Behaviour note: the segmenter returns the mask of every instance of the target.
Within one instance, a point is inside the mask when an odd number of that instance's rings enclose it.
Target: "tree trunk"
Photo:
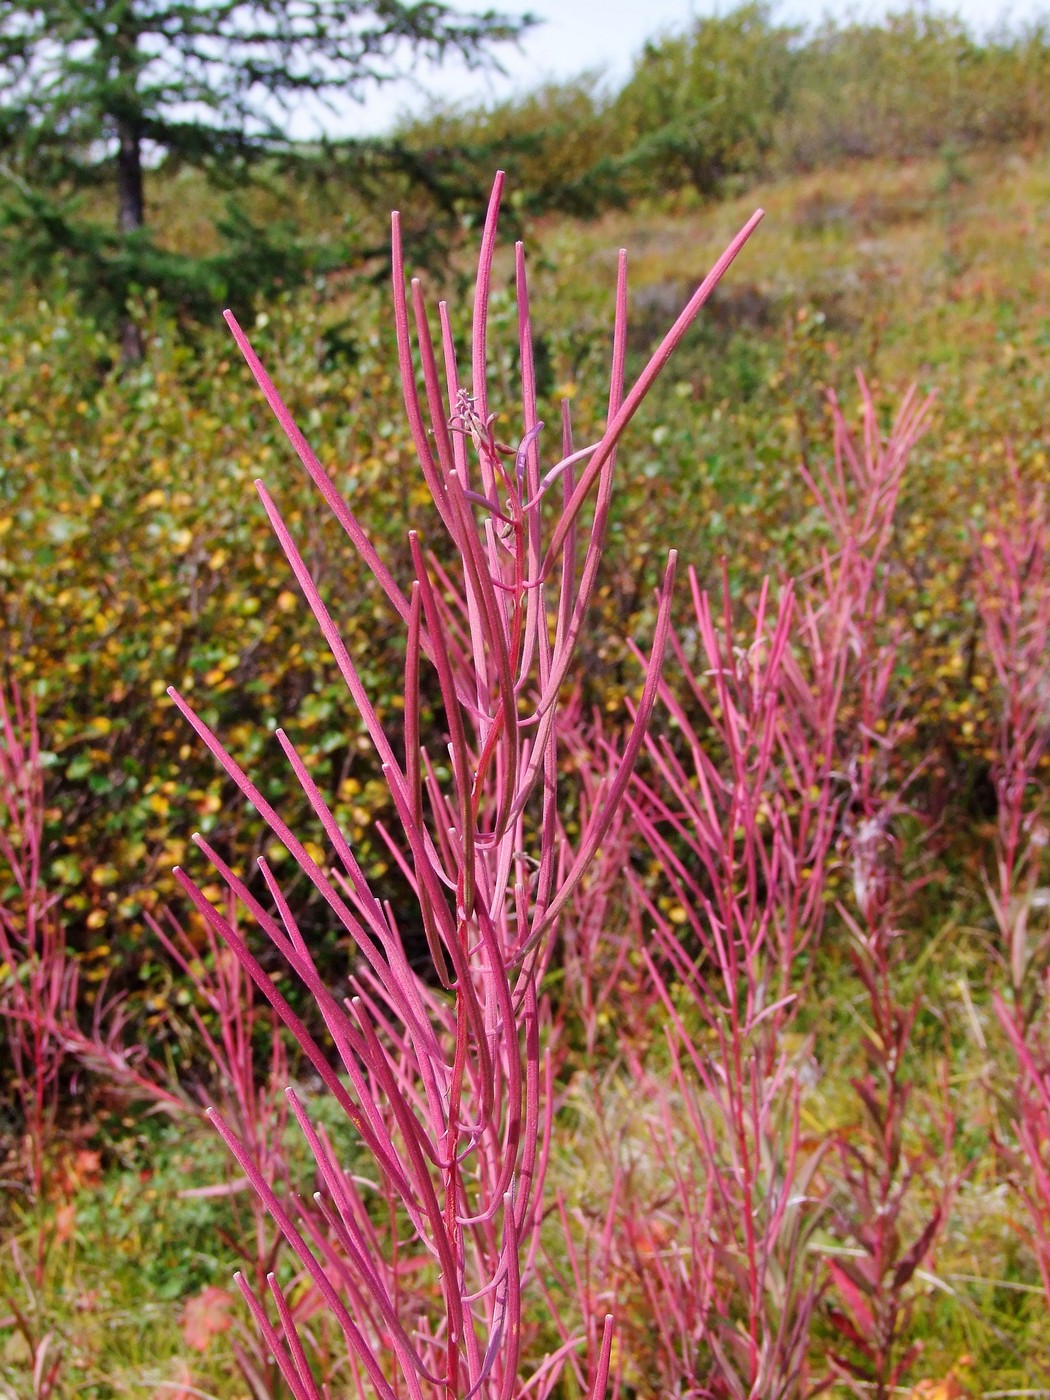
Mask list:
[[[132,233],[144,226],[144,189],[141,144],[141,138],[130,122],[121,120],[118,125],[119,145],[117,161],[118,201],[118,228],[121,233]]]
[[[144,226],[145,220],[141,137],[131,122],[121,119],[118,123],[117,183],[118,208],[117,213],[118,230],[123,235],[132,235]],[[139,363],[144,357],[145,347],[140,329],[125,311],[120,330],[121,358],[123,364]]]

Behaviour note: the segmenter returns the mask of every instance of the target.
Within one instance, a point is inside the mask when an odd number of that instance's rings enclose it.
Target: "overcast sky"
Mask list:
[[[622,79],[647,39],[665,31],[683,28],[692,17],[732,8],[709,0],[530,0],[450,0],[458,9],[476,11],[492,8],[515,14],[531,12],[543,21],[523,40],[520,53],[508,46],[499,55],[507,74],[477,74],[450,63],[442,70],[421,66],[413,77],[371,93],[366,104],[324,124],[331,134],[378,132],[388,127],[400,112],[420,110],[430,94],[445,100],[476,102],[501,98],[547,79],[567,79],[589,69],[600,69],[614,79]],[[778,19],[813,23],[825,15],[875,17],[896,6],[886,0],[784,0],[775,8]],[[1050,0],[1014,0],[1006,7],[998,0],[958,0],[953,5],[931,4],[932,9],[956,12],[979,29],[987,29],[1005,17],[1020,22],[1050,9]],[[313,134],[298,129],[295,135]]]

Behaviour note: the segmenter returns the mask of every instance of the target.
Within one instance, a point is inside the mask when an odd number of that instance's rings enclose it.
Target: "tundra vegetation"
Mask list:
[[[751,6],[651,42],[618,92],[594,76],[481,111],[437,110],[352,155],[360,183],[267,153],[239,197],[264,225],[280,206],[300,248],[321,247],[337,215],[350,235],[339,259],[304,257],[253,300],[245,261],[226,326],[148,268],[107,290],[75,258],[27,257],[30,204],[5,224],[0,420],[0,992],[4,1053],[0,1393],[19,1397],[628,1396],[966,1396],[1050,1393],[1050,881],[1047,816],[1050,672],[1048,40],[1040,25],[982,37],[926,12],[799,33]],[[183,268],[219,255],[217,190],[195,169],[160,160],[147,174],[148,227]],[[38,180],[24,122],[7,121],[5,179]],[[55,170],[49,196],[98,218],[91,180]]]

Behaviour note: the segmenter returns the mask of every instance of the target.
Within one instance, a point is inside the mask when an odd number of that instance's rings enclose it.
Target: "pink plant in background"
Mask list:
[[[858,375],[862,414],[861,441],[856,441],[836,396],[829,395],[833,429],[833,456],[813,473],[804,463],[799,466],[828,528],[834,548],[822,551],[822,563],[802,583],[804,639],[809,660],[803,672],[812,682],[820,712],[814,727],[826,735],[827,759],[838,766],[845,791],[844,830],[853,895],[863,920],[873,927],[879,924],[889,892],[894,819],[904,811],[903,797],[918,771],[901,780],[894,771],[913,726],[906,714],[907,691],[896,683],[902,626],[888,602],[890,571],[887,558],[901,485],[910,456],[928,421],[932,398],[919,402],[913,388],[903,399],[889,434],[883,440],[873,399],[864,378]]]
[[[45,816],[44,773],[35,706],[12,679],[6,687],[0,682],[0,1019],[13,1073],[12,1082],[21,1109],[25,1136],[25,1163],[34,1200],[39,1204],[43,1195],[46,1141],[55,1116],[60,1077],[65,1051],[55,1023],[69,980],[70,964],[63,923],[56,910],[57,896],[48,891],[44,868],[44,838]]]
[[[656,998],[645,972],[640,951],[643,940],[641,914],[636,901],[624,898],[624,876],[636,857],[637,835],[621,812],[611,825],[562,919],[557,963],[556,1026],[562,1041],[581,1028],[587,1064],[597,1065],[603,1045],[637,1046],[651,1035],[651,1011]],[[565,723],[564,739],[575,784],[578,825],[583,829],[601,802],[607,776],[603,765],[612,751],[614,769],[616,749],[597,710],[588,722]],[[569,843],[570,834],[563,832],[561,839]]]
[[[71,968],[59,1006],[50,1009],[49,1029],[75,1066],[120,1095],[173,1116],[201,1117],[215,1104],[243,1142],[250,1144],[259,1173],[272,1191],[286,1196],[290,1190],[286,1157],[289,1110],[284,1091],[289,1079],[287,1037],[273,1008],[262,998],[240,963],[208,923],[202,921],[196,943],[168,910],[158,919],[147,911],[144,917],[161,948],[194,996],[186,1012],[200,1061],[191,1078],[181,1077],[170,1058],[156,1058],[136,1033],[131,1003],[121,991],[108,996],[104,987],[95,1001],[89,1029],[77,1023],[77,977]],[[242,1259],[257,1289],[265,1288],[268,1275],[276,1268],[285,1239],[245,1175],[228,1175],[227,1179],[183,1190],[182,1197],[229,1198],[235,1219],[233,1232],[219,1231],[226,1244]],[[231,1342],[237,1364],[255,1400],[268,1400],[279,1383],[266,1344],[239,1326]],[[295,1315],[307,1315],[316,1302],[308,1288],[298,1288]],[[170,1013],[166,1030],[175,1040],[185,1036],[186,1028]],[[237,1209],[242,1194],[250,1204],[247,1220]],[[230,899],[226,919],[236,927],[236,908]],[[208,1298],[226,1297],[222,1290],[212,1290]],[[260,1045],[267,1059],[260,1068]],[[202,1306],[197,1299],[186,1306]]]
[[[435,354],[420,285],[406,298],[398,219],[393,222],[395,326],[406,411],[443,538],[441,563],[409,534],[414,576],[406,592],[393,578],[298,430],[239,327],[229,318],[236,340],[304,466],[355,543],[407,632],[403,752],[398,754],[372,708],[337,625],[277,507],[259,483],[264,506],[381,760],[400,828],[389,839],[428,940],[437,985],[423,982],[406,963],[396,909],[375,899],[305,760],[278,729],[279,741],[323,829],[338,867],[324,870],[183,698],[171,691],[175,705],[281,841],[358,949],[349,1001],[338,1002],[321,979],[280,883],[262,860],[265,900],[201,837],[196,843],[308,991],[336,1054],[339,1072],[233,924],[181,870],[177,875],[203,919],[222,937],[286,1026],[371,1159],[367,1173],[343,1160],[299,1096],[289,1090],[290,1107],[313,1153],[322,1186],[312,1206],[277,1193],[263,1175],[255,1148],[220,1111],[213,1120],[313,1284],[346,1346],[339,1383],[364,1396],[548,1395],[577,1339],[562,1340],[547,1356],[523,1329],[522,1295],[533,1271],[543,1210],[542,1191],[553,1106],[547,1008],[540,986],[556,928],[615,817],[646,736],[668,631],[674,557],[668,563],[640,700],[617,767],[592,808],[574,853],[558,840],[559,702],[592,596],[608,517],[617,444],[651,384],[761,216],[749,220],[718,261],[629,392],[623,389],[627,298],[625,257],[620,255],[607,425],[597,442],[576,448],[566,408],[555,465],[543,470],[524,254],[519,244],[515,266],[521,374],[520,426],[510,447],[497,440],[487,385],[486,321],[502,181],[498,176],[481,242],[468,384],[463,384],[446,307],[439,305],[440,357]],[[295,1400],[315,1400],[321,1393],[285,1290],[271,1274],[272,1307],[241,1275],[237,1280]],[[419,728],[423,675],[435,678],[448,739],[437,752]],[[593,1395],[605,1390],[613,1333],[607,1318],[588,1382]],[[412,349],[413,321],[426,409],[420,400]]]
[[[287,1037],[275,1012],[258,993],[239,962],[209,924],[204,924],[204,944],[199,949],[169,912],[161,922],[147,912],[146,919],[159,943],[197,996],[188,1013],[197,1040],[207,1057],[211,1077],[195,1086],[177,1085],[175,1090],[195,1114],[214,1104],[252,1153],[258,1172],[271,1191],[285,1197],[290,1191],[287,1157],[288,1105],[284,1092],[289,1076]],[[276,1269],[285,1239],[260,1198],[244,1176],[183,1191],[182,1196],[229,1197],[235,1208],[243,1192],[251,1205],[245,1221],[236,1210],[233,1234],[222,1236],[243,1261],[257,1291],[265,1288],[267,1277]],[[239,1327],[231,1343],[240,1370],[256,1399],[265,1400],[280,1389],[268,1348],[251,1332],[246,1343]],[[172,1096],[170,1082],[155,1065],[153,1099],[164,1108]],[[315,1303],[309,1288],[298,1289],[293,1315],[307,1314]],[[140,1068],[130,1088],[149,1093],[149,1085]],[[236,910],[231,898],[225,916],[236,927]],[[224,1291],[212,1289],[203,1295],[221,1303]],[[260,1073],[259,1042],[265,1047],[266,1062]],[[220,1308],[222,1327],[224,1331],[232,1320]],[[111,1065],[108,1077],[119,1079]]]
[[[1045,912],[1050,902],[1046,885],[1048,831],[1045,792],[1037,780],[1050,743],[1050,524],[1043,489],[1028,487],[1011,460],[1010,490],[977,543],[976,578],[978,604],[1001,698],[997,752],[991,771],[997,801],[996,876],[985,884],[1001,942],[1000,955],[1006,977],[1006,996],[996,993],[994,1005],[1014,1057],[1015,1077],[1011,1088],[1015,1141],[999,1145],[1028,1212],[1036,1257],[1048,1300],[1050,1295],[1050,970],[1047,966],[1050,944]]]
[[[64,924],[44,878],[45,803],[41,746],[34,705],[13,682],[0,688],[0,963],[0,1016],[24,1128],[24,1156],[34,1204],[38,1211],[32,1281],[12,1239],[11,1278],[19,1278],[21,1298],[2,1296],[33,1357],[34,1396],[53,1394],[63,1363],[63,1349],[39,1321],[39,1298],[49,1242],[65,1238],[75,1214],[69,1203],[49,1222],[42,1213],[46,1184],[46,1153],[54,1130],[63,1078],[74,1088],[80,1070],[95,1072],[101,1082],[171,1113],[201,1113],[209,1100],[216,1101],[253,1149],[266,1180],[277,1189],[286,1186],[285,1147],[287,1060],[285,1038],[270,1007],[262,1008],[237,960],[205,925],[205,948],[199,951],[170,915],[166,927],[146,914],[155,935],[202,1003],[191,1007],[190,1018],[211,1063],[211,1081],[194,1092],[173,1080],[170,1065],[154,1059],[135,1034],[128,1000],[122,992],[97,997],[89,1031],[77,1024],[78,982],[76,959],[67,947]],[[283,1240],[265,1209],[249,1191],[254,1206],[249,1242],[229,1241],[249,1262],[260,1287],[273,1267]],[[233,1343],[240,1369],[258,1400],[275,1393],[266,1349]],[[270,1053],[269,1074],[259,1077],[252,1045],[263,1014]],[[227,1195],[249,1188],[244,1178],[186,1194]]]
[[[784,1397],[807,1394],[810,1325],[818,1293],[819,1258],[810,1249],[821,1206],[813,1185],[821,1154],[803,1139],[799,1115],[800,1083],[811,1063],[805,1038],[787,1034],[795,1019],[801,957],[823,922],[826,863],[835,828],[836,799],[831,772],[813,765],[822,753],[793,697],[795,677],[787,663],[795,607],[790,586],[774,602],[764,585],[745,634],[735,625],[726,583],[717,612],[692,573],[691,644],[680,627],[673,640],[677,670],[661,683],[661,697],[672,719],[671,733],[647,739],[647,773],[632,784],[627,817],[662,873],[635,876],[634,893],[653,935],[641,952],[664,1013],[671,1077],[634,1068],[644,1081],[653,1148],[668,1177],[665,1246],[638,1255],[638,1272],[655,1307],[662,1298],[661,1373],[673,1393]]]
[[[63,1364],[62,1351],[39,1306],[38,1291],[43,1279],[48,1246],[54,1232],[43,1214],[48,1144],[55,1122],[66,1052],[55,1021],[70,979],[71,960],[55,895],[48,890],[44,869],[45,802],[43,757],[34,701],[12,680],[0,684],[0,1030],[12,1073],[11,1081],[23,1121],[22,1157],[35,1214],[32,1266],[25,1267],[16,1238],[6,1242],[0,1296],[31,1357],[33,1395],[45,1400],[56,1392]],[[22,1298],[15,1301],[15,1279]]]
[[[1015,1120],[1013,1126],[1015,1141],[999,1144],[1016,1188],[1025,1206],[1031,1227],[1031,1242],[1047,1299],[1050,1304],[1050,1031],[1046,1006],[1050,1004],[1050,976],[1044,975],[1042,1016],[1023,1032],[1007,1003],[997,997],[996,1010],[1013,1054],[1016,1069],[1011,1091]]]
[[[906,716],[907,692],[897,678],[901,630],[889,601],[890,568],[887,557],[901,484],[910,455],[927,422],[931,402],[908,392],[885,439],[868,386],[860,379],[862,426],[858,441],[833,397],[833,460],[815,475],[802,468],[836,544],[810,588],[807,628],[822,664],[837,656],[843,669],[835,746],[836,764],[844,779],[843,838],[853,900],[837,905],[851,937],[850,954],[866,1004],[865,1073],[852,1081],[865,1121],[838,1136],[839,1171],[831,1201],[834,1229],[846,1248],[828,1263],[834,1291],[828,1314],[842,1341],[829,1355],[832,1371],[859,1394],[885,1399],[903,1378],[919,1349],[901,1345],[913,1305],[912,1280],[931,1252],[943,1226],[955,1183],[949,1161],[953,1127],[950,1111],[943,1109],[936,1147],[929,1141],[909,1149],[905,1143],[912,1092],[905,1062],[919,1003],[900,1005],[896,984],[902,920],[915,887],[898,868],[895,825],[909,809],[905,797],[923,765],[900,772],[912,726]],[[934,1197],[917,1234],[907,1237],[904,1214],[920,1211],[914,1187]]]
[[[633,895],[653,936],[638,947],[665,1018],[670,1075],[635,1052],[629,1074],[642,1090],[651,1171],[667,1185],[652,1216],[661,1222],[661,1239],[637,1242],[629,1225],[638,1172],[614,1169],[622,1219],[601,1231],[608,1277],[661,1311],[647,1348],[663,1388],[681,1394],[801,1396],[820,1383],[808,1371],[809,1333],[821,1288],[813,1230],[823,1214],[847,1247],[829,1262],[829,1317],[844,1342],[831,1358],[838,1377],[884,1396],[912,1359],[899,1345],[914,1275],[935,1243],[950,1190],[947,1174],[931,1151],[905,1152],[903,1136],[910,1093],[903,1062],[916,1009],[898,1007],[894,984],[900,880],[893,858],[895,825],[912,775],[897,777],[898,747],[908,735],[895,673],[898,643],[889,608],[886,556],[903,472],[929,409],[909,395],[884,441],[862,380],[863,438],[858,445],[834,399],[832,461],[807,476],[836,544],[795,595],[787,586],[775,602],[765,587],[744,629],[734,622],[726,583],[717,607],[692,577],[692,619],[671,636],[677,671],[661,680],[661,698],[673,721],[670,733],[647,737],[644,775],[635,775],[622,817],[652,861],[632,876]],[[820,1071],[797,1011],[809,977],[806,951],[821,934],[832,868],[842,861],[851,878],[857,913],[842,905],[861,989],[869,1004],[869,1073],[854,1084],[870,1125],[840,1136],[830,1156],[801,1132],[800,1099],[805,1076]],[[902,1210],[916,1178],[941,1197],[914,1240],[902,1238]]]
[[[1040,764],[1050,745],[1050,527],[1043,490],[1027,488],[1015,464],[1011,463],[1010,490],[988,523],[976,546],[975,584],[985,643],[993,664],[1001,697],[997,752],[991,771],[997,806],[995,882],[987,890],[1002,943],[1013,1013],[1022,1028],[1035,1012],[1031,998],[1039,999],[1048,950],[1047,934],[1033,940],[1030,925],[1040,898],[1038,888],[1048,845],[1045,803],[1036,781]]]

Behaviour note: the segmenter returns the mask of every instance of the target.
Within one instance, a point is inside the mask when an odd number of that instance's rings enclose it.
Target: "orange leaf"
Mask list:
[[[183,1311],[182,1326],[183,1338],[187,1346],[201,1353],[207,1350],[213,1337],[227,1331],[231,1324],[229,1310],[233,1302],[232,1295],[224,1289],[214,1286],[209,1286],[187,1302]]]
[[[64,1243],[71,1239],[74,1233],[76,1218],[76,1208],[71,1202],[62,1205],[57,1209],[55,1217],[55,1238],[57,1243]]]
[[[919,1381],[910,1393],[909,1400],[972,1400],[973,1392],[959,1373],[969,1368],[970,1357],[962,1357],[949,1373],[940,1380],[926,1379]]]

